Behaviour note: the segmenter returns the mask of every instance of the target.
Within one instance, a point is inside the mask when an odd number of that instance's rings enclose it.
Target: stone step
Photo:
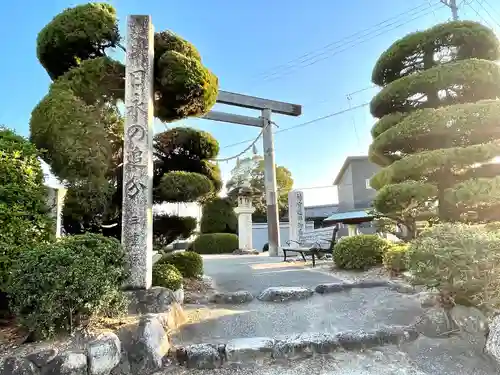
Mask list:
[[[233,292],[217,292],[208,299],[209,302],[220,304],[242,304],[250,302],[256,298],[260,301],[267,302],[284,302],[302,300],[312,297],[315,293],[322,295],[334,293],[348,292],[355,289],[385,288],[399,293],[410,294],[415,294],[416,290],[413,286],[399,282],[380,280],[361,280],[353,282],[345,282],[326,283],[320,284],[313,288],[297,286],[281,286],[269,287],[263,290],[255,297],[250,291],[244,290],[240,290]]]
[[[178,346],[171,349],[169,356],[171,360],[186,368],[199,369],[215,369],[223,367],[243,367],[269,364],[299,360],[320,355],[325,355],[341,351],[359,351],[389,345],[399,345],[417,339],[419,335],[415,328],[408,326],[389,326],[372,330],[356,330],[333,333],[319,332],[302,333],[285,335],[272,338],[268,337],[250,337],[231,339],[224,343],[203,343],[184,346]]]
[[[217,293],[210,298],[211,304],[205,305],[185,305],[184,308],[189,322],[171,335],[173,343],[186,345],[207,342],[222,343],[231,339],[256,336],[269,336],[273,337],[301,332],[325,332],[332,334],[342,331],[361,329],[368,330],[391,325],[405,326],[413,324],[425,311],[417,294],[400,293],[402,286],[393,283],[364,281],[355,283],[343,283],[321,284],[317,286],[316,290],[302,287],[273,287],[265,289],[255,297],[250,293],[245,291],[226,293]]]

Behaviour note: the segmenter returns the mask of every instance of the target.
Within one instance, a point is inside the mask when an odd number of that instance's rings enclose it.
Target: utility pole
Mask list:
[[[458,7],[456,3],[456,0],[440,0],[441,2],[451,9],[452,13],[452,18],[454,21],[458,20]]]

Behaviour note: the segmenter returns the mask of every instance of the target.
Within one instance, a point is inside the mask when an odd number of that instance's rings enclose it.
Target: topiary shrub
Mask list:
[[[53,80],[72,68],[77,66],[81,61],[105,55],[104,50],[109,47],[116,47],[120,39],[115,10],[111,5],[102,3],[90,3],[66,9],[51,20],[40,32],[37,39],[37,55],[40,62]]]
[[[410,244],[408,258],[408,268],[414,277],[415,283],[438,288],[447,298],[458,304],[471,305],[488,310],[500,307],[500,280],[498,276],[500,272],[500,233],[496,231],[488,231],[480,226],[460,224],[442,224],[431,227]]]
[[[67,236],[57,242],[29,247],[22,252],[13,267],[8,290],[11,301],[12,310],[19,321],[31,334],[35,338],[49,338],[59,331],[71,331],[75,328],[86,325],[92,317],[97,315],[114,316],[125,310],[125,300],[120,289],[127,275],[124,252],[119,242],[115,239],[93,234]]]
[[[408,252],[409,244],[394,244],[386,248],[384,252],[383,257],[383,263],[386,269],[392,272],[399,273],[404,271],[407,269],[408,259]]]
[[[180,171],[174,171],[167,173],[162,177],[159,185],[157,188],[157,196],[166,202],[193,202],[213,191],[213,185],[210,179],[204,175],[199,173]]]
[[[152,276],[152,282],[153,286],[158,286],[167,288],[173,291],[179,290],[182,286],[182,282],[183,280],[182,275],[179,271],[174,265],[165,263],[160,263],[158,262],[153,265]]]
[[[177,239],[185,239],[191,236],[196,228],[197,220],[193,217],[183,217],[175,215],[161,214],[163,215],[158,214],[153,216],[153,242],[155,247],[162,248],[168,245]]]
[[[7,129],[0,127],[0,253],[0,294],[6,290],[12,263],[23,249],[39,243],[54,240],[55,224],[52,218],[48,215],[47,198],[47,191],[43,184],[43,172],[38,158],[38,152],[35,146],[22,137]]]
[[[193,243],[192,247],[192,251],[201,254],[220,254],[231,253],[238,248],[238,236],[234,234],[228,233],[212,233],[210,234],[202,234],[197,237]]]
[[[342,269],[365,269],[381,263],[384,251],[389,245],[387,241],[376,235],[367,235],[363,234],[341,239],[335,246],[333,252],[333,258],[336,266]]]
[[[174,265],[185,278],[197,278],[203,276],[203,261],[202,257],[198,253],[191,251],[184,251],[168,254],[163,256],[157,263],[166,264],[170,264]]]
[[[202,217],[200,223],[200,229],[202,234],[217,233],[231,233],[236,234],[238,222],[234,209],[230,200],[225,198],[215,198],[205,203],[202,210]]]

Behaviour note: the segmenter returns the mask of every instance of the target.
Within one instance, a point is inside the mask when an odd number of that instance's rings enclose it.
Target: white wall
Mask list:
[[[257,251],[262,251],[264,244],[268,242],[267,223],[252,223],[253,246]],[[289,222],[279,222],[280,232],[280,245],[283,246],[285,245],[289,238]],[[306,222],[306,231],[310,231],[314,229],[314,222]]]

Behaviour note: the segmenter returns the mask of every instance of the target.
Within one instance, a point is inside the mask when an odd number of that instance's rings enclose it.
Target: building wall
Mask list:
[[[253,248],[262,253],[263,246],[268,242],[268,230],[267,223],[252,223],[252,240]],[[280,245],[285,247],[289,237],[289,233],[290,231],[288,222],[279,222],[280,234]],[[311,222],[306,222],[306,232],[314,229],[314,224]]]
[[[351,163],[352,171],[352,186],[354,206],[355,209],[371,208],[371,203],[375,197],[376,191],[367,185],[369,179],[380,170],[380,167],[372,163],[368,160],[356,160]]]
[[[353,178],[353,167],[351,163],[347,168],[338,185],[337,184],[338,193],[339,207],[339,211],[346,211],[353,210],[354,208]]]
[[[307,206],[305,208],[305,214],[306,218],[316,218],[323,217],[325,218],[329,216],[338,211],[338,205],[336,204],[331,204],[327,205]]]

